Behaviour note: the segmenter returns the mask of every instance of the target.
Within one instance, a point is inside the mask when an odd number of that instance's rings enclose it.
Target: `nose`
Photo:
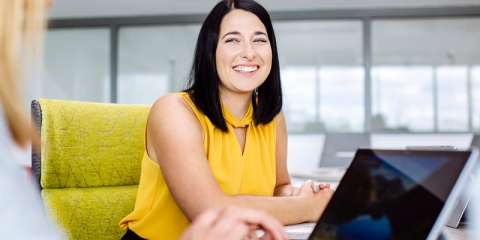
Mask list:
[[[248,60],[250,60],[254,59],[256,54],[253,48],[252,43],[248,42],[246,42],[244,46],[244,48],[242,54],[242,58],[244,58]]]

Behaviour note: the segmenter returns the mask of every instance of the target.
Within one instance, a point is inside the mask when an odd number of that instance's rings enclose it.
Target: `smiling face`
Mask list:
[[[219,38],[216,51],[216,68],[221,81],[219,85],[220,90],[224,95],[228,92],[237,93],[251,93],[264,82],[270,73],[272,62],[272,52],[267,32],[265,27],[258,17],[252,13],[242,10],[236,9],[226,15],[221,23]]]

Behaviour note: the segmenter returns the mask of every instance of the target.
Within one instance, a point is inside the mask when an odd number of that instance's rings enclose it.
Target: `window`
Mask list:
[[[318,12],[319,20],[313,11],[306,17],[298,12],[272,15],[279,55],[285,114],[289,133],[309,133],[335,131],[358,132],[366,131],[381,132],[467,132],[480,131],[480,33],[480,14],[472,18],[472,12],[465,8],[455,9],[455,13],[447,12],[452,8],[440,8],[427,10],[417,9],[418,15],[401,9],[371,10],[359,10],[352,15],[352,11],[336,10]],[[61,28],[48,30],[46,42],[46,61],[47,71],[40,85],[31,87],[40,97],[106,102],[110,101],[111,91],[119,103],[136,103],[151,104],[164,94],[185,89],[199,30],[204,17],[187,15],[146,18],[122,19],[106,19],[100,23],[79,20],[74,25],[82,25],[82,28],[65,28],[72,20],[59,24]],[[117,60],[110,50],[110,33],[118,38]],[[116,79],[111,79],[110,68],[117,70]],[[110,89],[111,80],[116,85],[117,89]],[[364,66],[370,63],[371,67],[366,70]],[[172,24],[171,21],[188,22]]]
[[[175,92],[183,90],[186,86],[186,80],[190,69],[198,33],[200,29],[200,24],[193,24],[191,25],[180,25],[137,27],[125,27],[120,29],[119,38],[119,44],[118,87],[117,91],[118,102],[123,103],[132,103],[153,104],[156,99],[169,92]]]
[[[40,97],[58,99],[99,102],[110,102],[110,41],[110,34],[108,28],[93,28],[91,29],[57,29],[47,31],[45,46],[45,62],[46,68],[40,82],[41,86],[33,88],[34,99]]]
[[[280,61],[282,84],[284,96],[284,109],[289,132],[336,131],[363,131],[365,121],[363,49],[362,25],[361,21],[276,21],[274,24]]]
[[[382,20],[375,20],[372,24],[372,59],[373,65],[371,73],[372,85],[372,119],[374,130],[406,131],[442,131],[446,132],[467,131],[480,127],[478,116],[480,109],[475,100],[479,98],[479,89],[477,68],[480,63],[480,18],[463,18],[447,19]]]

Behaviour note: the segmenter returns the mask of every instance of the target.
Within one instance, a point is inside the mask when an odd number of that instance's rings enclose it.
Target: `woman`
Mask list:
[[[301,188],[292,188],[286,164],[287,133],[284,115],[281,110],[282,100],[278,57],[273,29],[268,12],[254,0],[223,0],[216,5],[207,17],[200,30],[190,77],[190,87],[185,92],[165,95],[157,100],[151,108],[146,129],[146,149],[142,163],[141,179],[134,211],[120,222],[121,227],[128,228],[139,237],[150,239],[174,239],[202,212],[210,208],[231,205],[260,209],[272,215],[284,225],[317,220],[334,192],[329,187],[313,185],[311,181],[304,183]]]

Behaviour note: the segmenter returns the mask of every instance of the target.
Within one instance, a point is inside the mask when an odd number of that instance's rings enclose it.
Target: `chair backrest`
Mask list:
[[[44,99],[32,102],[32,116],[41,134],[42,140],[41,148],[32,150],[32,176],[40,188],[47,215],[52,222],[59,226],[69,239],[120,239],[124,232],[118,225],[119,221],[133,210],[140,176],[141,162],[144,151],[144,134],[146,122],[150,106],[144,105],[97,103]]]

